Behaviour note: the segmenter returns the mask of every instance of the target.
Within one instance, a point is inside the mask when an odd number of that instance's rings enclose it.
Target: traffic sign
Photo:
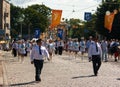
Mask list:
[[[89,21],[91,20],[92,16],[91,12],[85,12],[84,16],[84,20]]]

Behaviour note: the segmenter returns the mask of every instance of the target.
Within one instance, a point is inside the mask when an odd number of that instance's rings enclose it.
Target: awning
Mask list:
[[[5,41],[0,41],[1,44],[6,43]]]
[[[0,29],[0,35],[3,36],[5,35],[5,31],[2,29]]]

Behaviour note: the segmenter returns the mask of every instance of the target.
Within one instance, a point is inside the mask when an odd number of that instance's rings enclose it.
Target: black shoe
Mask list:
[[[89,62],[93,61],[91,60],[93,59],[89,58]]]
[[[41,82],[41,78],[37,79],[35,81]]]
[[[117,59],[115,59],[115,62],[117,62]]]
[[[106,59],[105,62],[108,62]]]
[[[35,81],[36,83],[40,83],[42,81]]]
[[[97,74],[94,75],[97,76]]]
[[[93,75],[97,76],[98,74],[98,72]]]
[[[41,78],[40,80],[36,80],[35,82],[37,83],[41,82]]]

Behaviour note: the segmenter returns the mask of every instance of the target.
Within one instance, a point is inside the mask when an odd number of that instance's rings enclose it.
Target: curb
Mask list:
[[[9,87],[8,81],[7,78],[7,72],[5,62],[2,62],[3,72],[3,87]]]
[[[3,87],[3,72],[2,61],[0,61],[0,87]]]

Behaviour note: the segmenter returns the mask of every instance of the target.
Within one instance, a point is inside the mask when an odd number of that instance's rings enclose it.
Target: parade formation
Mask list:
[[[85,0],[83,1],[79,0],[71,1],[73,0],[68,0],[60,2],[51,0],[46,1],[38,0],[0,0],[0,87],[14,87],[12,86],[19,87],[120,87],[119,80],[120,82],[120,67],[119,69],[120,56],[120,0]]]
[[[119,63],[119,43],[118,41],[113,39],[114,40],[108,41],[104,40],[100,41],[96,38],[94,38],[91,36],[90,35],[89,40],[85,40],[85,38],[81,38],[81,40],[79,41],[75,39],[75,40],[70,39],[68,42],[65,42],[59,39],[54,41],[50,39],[47,40],[47,42],[45,42],[41,39],[39,39],[35,41],[34,40],[28,41],[22,40],[24,39],[17,41],[13,41],[12,45],[12,49],[13,50],[6,52],[11,54],[7,55],[12,58],[14,60],[14,64],[9,58],[6,59],[7,62],[8,60],[10,61],[5,63],[8,65],[6,67],[8,76],[8,79],[9,85],[14,86],[14,85],[17,86],[26,87],[27,85],[31,87],[31,84],[33,84],[33,86],[32,87],[40,87],[45,86],[41,83],[48,80],[49,80],[49,73],[47,77],[46,77],[45,73],[48,72],[52,72],[57,75],[58,75],[63,72],[65,73],[65,71],[60,71],[59,68],[62,69],[62,67],[65,68],[66,66],[62,66],[63,62],[70,62],[68,63],[67,67],[69,67],[73,68],[69,63],[75,63],[75,61],[80,63],[81,64],[83,63],[88,65],[80,66],[75,64],[74,69],[75,67],[84,68],[86,69],[86,70],[80,71],[81,75],[87,73],[88,77],[98,77],[102,76],[103,72],[102,71],[104,65],[104,69],[107,64],[108,64],[112,62]],[[14,69],[11,67],[17,68],[17,64],[19,68],[17,70],[18,75],[22,75],[24,74],[20,74],[19,67],[21,71],[23,68],[23,71],[21,72],[27,73],[31,73],[30,81],[32,80],[34,81],[25,85],[24,83],[18,84],[13,80],[9,81],[11,77],[12,78],[17,79],[17,77],[13,75],[13,70],[8,71],[10,69]],[[57,67],[55,68],[54,66],[56,66],[54,63],[56,63],[60,62],[61,60],[62,62],[57,69]],[[50,71],[47,71],[46,70],[49,65],[54,64],[51,68]],[[25,72],[24,68],[30,67],[28,66],[32,67],[30,70],[30,72],[28,68],[28,72]],[[35,67],[35,71],[33,67],[33,66],[30,65],[30,60],[32,65],[33,63]],[[52,71],[52,67],[56,69],[55,71]],[[91,85],[89,84],[90,85],[86,85],[83,87],[88,87]],[[76,78],[82,78],[80,77],[73,77],[73,79]],[[98,87],[102,87],[105,85],[100,85],[102,86],[96,86]],[[62,87],[63,85],[59,86],[54,86],[57,87]],[[63,77],[60,79],[64,79],[67,77]],[[92,67],[88,69],[87,67],[88,66]],[[109,68],[107,72],[109,72],[110,66]],[[51,85],[47,87],[51,87],[53,85]],[[57,78],[53,76],[52,78],[56,78],[55,79]],[[115,87],[120,87],[118,86],[112,86]],[[14,65],[15,61],[17,63]],[[19,77],[18,79],[23,79]],[[90,70],[88,72],[87,69]],[[24,78],[28,78],[30,77],[26,77]],[[20,80],[16,80],[17,82]],[[110,87],[108,85],[108,84],[106,86]],[[80,87],[78,86],[76,85],[76,87]],[[81,72],[85,71],[84,72],[84,73]],[[67,61],[65,60],[68,59]],[[47,61],[47,66],[46,64]],[[93,70],[92,68],[93,65]],[[70,84],[66,85],[67,86]]]

